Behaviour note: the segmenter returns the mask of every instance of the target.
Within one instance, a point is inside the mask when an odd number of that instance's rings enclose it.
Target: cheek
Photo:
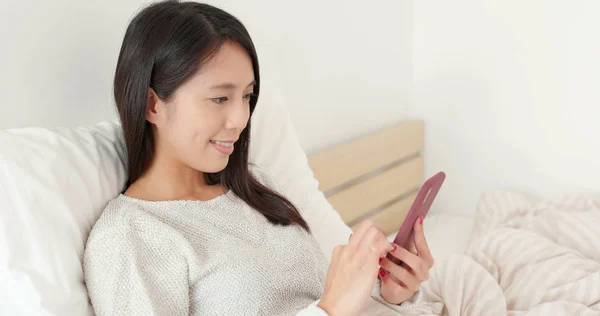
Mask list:
[[[215,151],[209,141],[215,137],[221,134],[220,132],[223,128],[223,115],[214,112],[208,113],[210,109],[206,109],[200,113],[200,111],[189,111],[175,116],[171,121],[170,127],[171,131],[169,138],[176,158],[186,164],[190,167],[203,172],[217,172],[223,169],[227,163],[227,159],[225,159]]]
[[[210,139],[210,126],[206,126],[208,122],[206,122],[193,116],[187,116],[181,120],[177,127],[177,138],[181,145],[187,146],[187,150],[197,152],[203,148],[202,145],[205,145]]]
[[[216,136],[220,129],[220,117],[219,113],[215,113],[209,109],[200,107],[191,107],[177,113],[171,123],[173,132],[171,136],[171,140],[178,147],[178,151],[187,155],[199,156],[210,145],[209,140]]]
[[[178,104],[178,108],[170,113],[167,122],[167,137],[177,153],[182,154],[186,152],[186,149],[191,150],[190,146],[201,125],[195,123],[195,118],[194,113]]]

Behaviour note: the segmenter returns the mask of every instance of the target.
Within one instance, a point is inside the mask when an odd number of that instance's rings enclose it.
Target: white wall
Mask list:
[[[268,49],[276,59],[282,79],[282,87],[303,147],[309,152],[359,136],[405,119],[412,96],[412,68],[413,0],[379,0],[366,3],[358,0],[334,1],[311,0],[297,1],[254,1],[220,0],[209,2],[219,4],[240,18],[247,26],[258,46],[259,54],[261,49]]]
[[[480,193],[485,190],[510,188],[540,197],[555,198],[567,193],[581,192],[600,197],[600,36],[599,1],[590,0],[554,1],[546,0],[528,1],[456,0],[452,1],[415,1],[414,68],[415,102],[411,109],[411,116],[426,119],[426,173],[431,174],[438,170],[446,170],[448,177],[436,203],[436,210],[460,213],[473,213]]]
[[[241,18],[251,32],[270,80],[278,79],[303,145],[310,152],[354,137],[406,118],[423,118],[427,121],[426,175],[442,169],[449,174],[435,209],[458,213],[472,213],[479,194],[488,189],[511,188],[545,197],[554,197],[571,192],[585,192],[600,196],[600,185],[596,175],[600,175],[600,123],[600,64],[599,21],[600,2],[593,0],[545,0],[519,1],[465,0],[445,1],[381,0],[365,3],[357,0],[341,1],[211,0]],[[31,126],[71,126],[89,124],[115,117],[111,85],[118,51],[128,21],[145,0],[68,1],[30,1],[0,0],[0,95],[0,128]]]
[[[412,0],[381,0],[365,5],[363,1],[329,1],[308,0],[304,1],[263,0],[259,1],[224,0],[208,2],[226,9],[237,16],[248,28],[258,49],[262,64],[280,74],[268,74],[278,77],[304,148],[310,152],[357,136],[405,118],[410,103],[412,87]],[[139,0],[76,1],[62,0],[49,1],[41,0],[24,1],[4,0],[0,4],[0,36],[3,42],[0,51],[0,87],[3,101],[0,110],[0,128],[18,127],[34,125],[50,126],[59,125],[71,126],[88,124],[115,117],[111,85],[118,52],[128,20],[145,1]]]
[[[137,0],[74,1],[60,0],[51,1],[37,0],[23,1],[13,0],[0,0],[0,101],[0,128],[34,126],[71,126],[91,124],[102,120],[114,118],[117,112],[113,110],[112,91],[112,79],[119,50],[128,20],[143,1]]]

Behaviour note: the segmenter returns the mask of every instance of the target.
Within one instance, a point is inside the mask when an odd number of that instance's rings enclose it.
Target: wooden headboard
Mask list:
[[[424,179],[423,170],[423,160],[421,154],[424,143],[424,121],[406,121],[340,145],[309,155],[309,163],[320,185],[320,189],[344,221],[354,230],[363,219],[370,218],[388,234],[395,232],[400,226]]]

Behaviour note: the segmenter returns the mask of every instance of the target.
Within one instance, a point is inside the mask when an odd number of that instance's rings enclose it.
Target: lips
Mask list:
[[[222,154],[226,155],[230,155],[233,153],[234,149],[234,145],[235,141],[224,141],[210,140],[211,145],[219,152]]]
[[[211,142],[218,145],[226,147],[232,147],[234,143],[234,141],[218,141],[213,140],[209,141]]]

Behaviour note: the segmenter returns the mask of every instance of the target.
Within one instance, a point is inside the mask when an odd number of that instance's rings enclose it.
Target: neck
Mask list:
[[[222,186],[208,186],[204,178],[204,173],[188,166],[184,163],[176,159],[163,155],[156,154],[149,167],[128,189],[125,193],[126,195],[146,200],[160,201],[163,200],[207,200],[224,193]]]

